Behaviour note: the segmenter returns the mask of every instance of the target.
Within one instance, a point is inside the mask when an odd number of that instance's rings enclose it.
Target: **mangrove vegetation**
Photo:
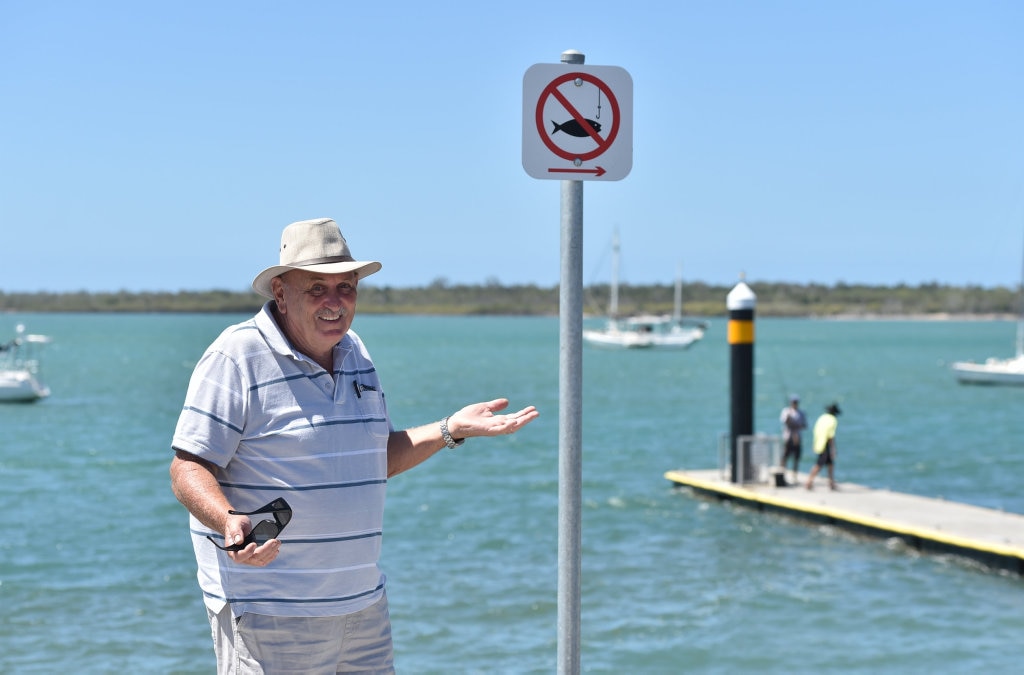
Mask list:
[[[935,283],[917,285],[877,286],[839,283],[832,285],[767,282],[748,282],[757,297],[757,311],[760,316],[793,317],[876,316],[964,316],[1017,314],[1019,301],[1017,289],[1003,287],[951,286]],[[380,314],[511,315],[558,315],[559,287],[555,286],[483,284],[479,285],[454,285],[441,278],[424,287],[400,288],[362,283],[359,290],[359,313]],[[0,312],[117,312],[254,313],[265,300],[253,292],[220,290],[163,292],[0,292]],[[619,290],[620,315],[639,313],[672,313],[675,286],[667,285],[622,285]],[[726,315],[725,298],[732,287],[695,282],[683,285],[683,310],[687,316],[713,317]],[[610,288],[605,283],[585,288],[585,311],[592,316],[606,314]]]

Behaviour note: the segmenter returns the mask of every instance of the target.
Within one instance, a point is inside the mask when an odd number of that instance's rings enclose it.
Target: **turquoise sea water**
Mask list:
[[[951,557],[921,556],[892,543],[694,498],[662,478],[666,469],[716,467],[718,436],[729,427],[728,348],[724,319],[714,321],[704,341],[685,353],[585,351],[582,663],[585,673],[1015,672],[1024,660],[1024,580]],[[183,512],[168,487],[169,442],[191,368],[208,343],[239,316],[0,315],[0,341],[20,322],[55,339],[45,352],[45,377],[54,395],[35,405],[0,405],[0,502],[6,523],[0,539],[0,673],[212,673],[215,665]],[[558,324],[555,318],[360,317],[355,324],[378,363],[396,426],[410,426],[439,418],[468,402],[507,395],[515,406],[537,404],[543,417],[516,436],[472,441],[390,481],[384,545],[398,669],[402,673],[551,673],[557,668]],[[1020,482],[1024,432],[1024,389],[959,387],[947,368],[952,360],[1012,354],[1015,326],[1006,322],[860,322],[760,319],[757,323],[755,428],[773,434],[788,392],[800,393],[811,418],[835,398],[841,403],[838,479],[1024,513]]]

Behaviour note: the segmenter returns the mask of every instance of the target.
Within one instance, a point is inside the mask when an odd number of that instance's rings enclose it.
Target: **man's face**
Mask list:
[[[272,280],[272,287],[278,311],[283,321],[282,328],[289,339],[298,350],[316,360],[330,353],[350,328],[356,309],[358,279],[356,273],[322,274],[301,270],[292,270]]]

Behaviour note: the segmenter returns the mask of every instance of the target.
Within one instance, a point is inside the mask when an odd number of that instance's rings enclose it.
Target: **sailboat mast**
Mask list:
[[[674,302],[673,319],[677,325],[681,322],[682,314],[682,265],[678,263],[675,283]]]
[[[612,267],[611,294],[609,308],[609,314],[612,319],[618,318],[618,295],[619,273],[620,249],[619,239],[617,229],[613,234],[612,248],[613,246]]]
[[[1018,286],[1017,300],[1018,306],[1018,316],[1016,342],[1016,355],[1018,358],[1024,356],[1024,253],[1022,253],[1022,262],[1021,277]]]

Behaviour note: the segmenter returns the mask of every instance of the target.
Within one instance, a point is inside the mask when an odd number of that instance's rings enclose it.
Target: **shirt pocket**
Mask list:
[[[386,438],[390,432],[384,400],[384,396],[377,383],[368,384],[355,380],[353,384],[354,393],[356,397],[356,405],[359,410],[365,431],[375,438]]]

